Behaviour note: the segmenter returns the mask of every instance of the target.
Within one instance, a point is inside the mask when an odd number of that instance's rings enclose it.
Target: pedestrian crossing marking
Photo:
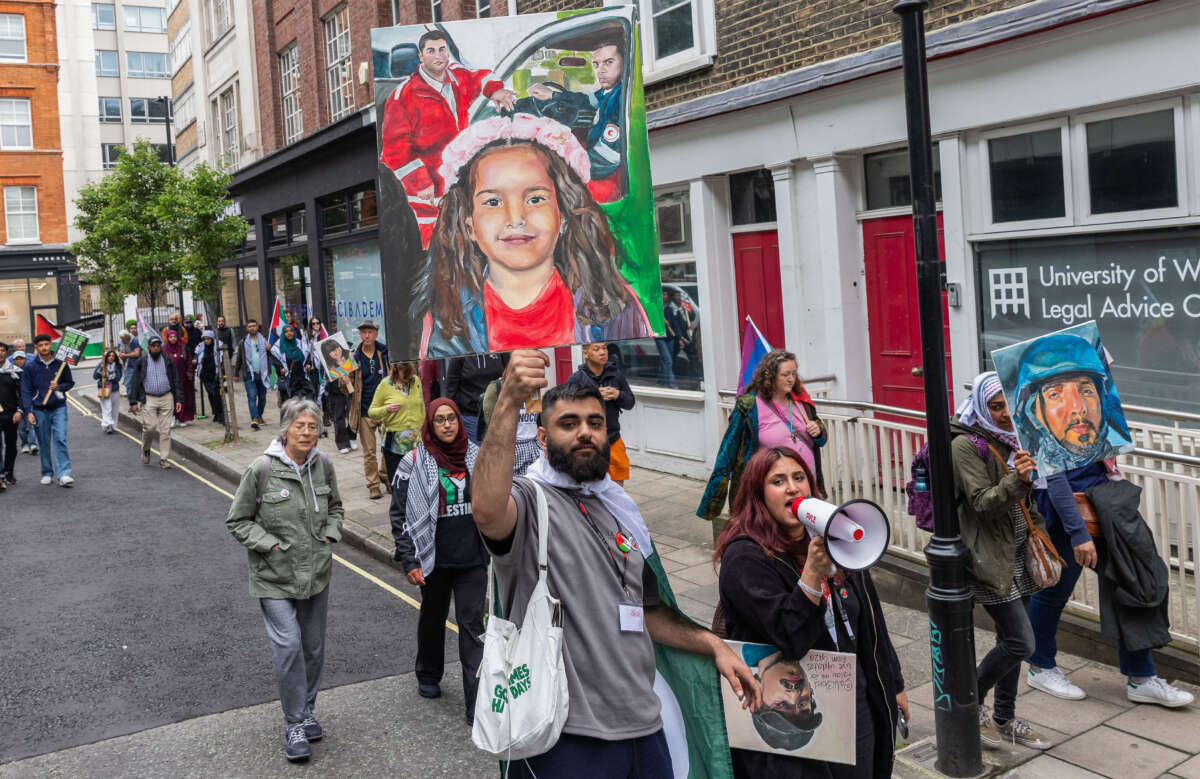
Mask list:
[[[333,560],[351,571],[390,593],[416,609],[420,608],[421,602],[370,573],[334,553]],[[170,460],[175,467],[232,500],[235,495],[175,460]],[[80,414],[95,419],[100,418],[68,393],[67,400]],[[141,446],[141,440],[118,427],[117,432]],[[445,624],[452,632],[459,633],[459,627],[448,619]],[[155,454],[161,454],[155,449],[150,450]]]

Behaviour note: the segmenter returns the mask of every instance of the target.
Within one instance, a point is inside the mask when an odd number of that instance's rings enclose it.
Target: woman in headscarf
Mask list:
[[[418,625],[418,645],[415,671],[420,695],[427,698],[439,697],[444,664],[444,630],[452,594],[455,607],[467,722],[473,724],[478,668],[482,658],[483,613],[489,557],[474,523],[469,486],[479,448],[469,440],[456,403],[446,398],[433,400],[426,414],[419,444],[401,459],[394,477],[390,515],[396,547],[394,557],[403,567],[410,582],[421,587],[421,607]]]
[[[164,332],[164,341],[163,352],[174,365],[179,379],[181,395],[181,410],[175,414],[175,420],[180,427],[186,427],[189,422],[193,421],[195,414],[195,400],[194,367],[190,355],[187,351],[186,345],[178,330],[167,328]]]
[[[292,325],[284,326],[282,336],[275,347],[285,370],[285,375],[280,382],[280,391],[284,400],[296,397],[311,399],[312,388],[308,378],[308,367],[305,351],[296,330]]]
[[[1023,600],[1040,590],[1025,564],[1030,522],[1044,530],[1044,522],[1033,499],[1032,475],[1037,466],[1031,454],[1020,447],[998,374],[992,370],[975,377],[970,395],[957,410],[958,420],[951,423],[951,452],[962,540],[971,553],[969,585],[976,602],[983,606],[995,623],[997,644],[985,655],[977,670],[981,741],[990,746],[999,746],[1003,740],[1035,749],[1047,749],[1051,744],[1024,719],[1014,715],[1021,664],[1034,651],[1034,635]],[[988,692],[994,688],[994,714],[984,703]]]
[[[219,389],[217,349],[213,346],[215,342],[213,330],[203,330],[199,344],[194,349],[195,357],[193,363],[199,375],[201,383],[207,395],[212,412],[212,421],[218,424],[224,424],[223,405]]]

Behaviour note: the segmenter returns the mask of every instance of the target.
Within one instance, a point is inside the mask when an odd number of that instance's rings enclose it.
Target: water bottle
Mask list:
[[[924,467],[918,467],[915,471],[914,487],[915,491],[923,492],[928,491],[928,485],[926,471]]]

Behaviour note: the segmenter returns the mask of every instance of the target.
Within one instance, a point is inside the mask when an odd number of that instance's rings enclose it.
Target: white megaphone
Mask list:
[[[830,557],[837,566],[849,571],[867,569],[880,559],[887,549],[890,538],[890,525],[884,511],[871,501],[859,499],[836,505],[813,498],[798,498],[791,503],[791,512],[806,526],[810,537],[824,537]]]

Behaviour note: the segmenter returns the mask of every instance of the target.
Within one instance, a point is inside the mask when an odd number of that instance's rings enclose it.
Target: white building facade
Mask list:
[[[953,396],[988,364],[989,350],[1089,319],[1098,320],[1125,403],[1194,412],[1200,409],[1200,74],[1195,52],[1200,15],[1189,0],[1079,2],[1046,0],[935,32],[928,38],[932,125],[939,164],[939,206],[947,284],[947,339]],[[740,322],[750,313],[774,345],[793,350],[814,394],[913,408],[923,407],[902,78],[898,45],[844,58],[650,113],[652,171],[658,197],[664,281],[682,287],[699,313],[694,375],[675,378],[675,389],[652,364],[651,341],[624,355],[639,405],[623,417],[623,435],[635,464],[706,478],[713,464],[740,369]]]

